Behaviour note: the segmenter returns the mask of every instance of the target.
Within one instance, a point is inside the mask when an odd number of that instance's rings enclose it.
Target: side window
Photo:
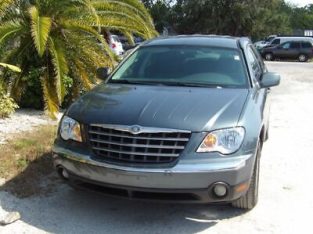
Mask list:
[[[253,45],[251,48],[255,56],[258,61],[261,68],[262,68],[262,72],[265,72],[266,70],[266,68],[263,60],[262,57],[258,51]]]
[[[280,39],[274,39],[271,44],[274,45],[279,45],[280,43]]]
[[[252,69],[253,73],[255,79],[259,80],[261,78],[262,74],[262,68],[259,62],[257,55],[256,55],[250,45],[247,49],[247,58],[248,62],[250,65]]]
[[[303,48],[312,48],[312,44],[309,42],[303,42],[302,45]]]
[[[291,49],[299,49],[300,47],[300,42],[292,42],[290,46]]]
[[[283,44],[282,43],[282,48],[285,49],[289,49],[290,48],[290,44],[292,44],[288,42]]]

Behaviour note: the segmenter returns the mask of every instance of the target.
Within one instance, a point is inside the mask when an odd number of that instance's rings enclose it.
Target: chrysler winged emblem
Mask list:
[[[130,132],[134,134],[136,134],[140,133],[141,129],[140,126],[134,125],[136,126],[132,126],[130,129]]]

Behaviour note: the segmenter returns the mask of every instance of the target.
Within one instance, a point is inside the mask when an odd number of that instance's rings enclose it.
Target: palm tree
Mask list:
[[[54,117],[63,101],[66,92],[64,82],[65,77],[70,77],[73,81],[73,92],[82,89],[90,89],[95,81],[94,74],[96,69],[101,66],[113,66],[115,59],[106,41],[100,33],[102,29],[119,31],[131,40],[133,34],[149,39],[157,35],[151,17],[141,2],[137,0],[1,0],[0,7],[0,57],[3,62],[18,64],[22,72],[9,80],[12,95],[17,101],[21,96],[22,92],[26,87],[25,77],[31,69],[38,69],[40,73],[40,79],[46,109],[50,116]]]

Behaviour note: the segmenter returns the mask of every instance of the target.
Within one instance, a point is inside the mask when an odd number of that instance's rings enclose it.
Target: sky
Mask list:
[[[313,0],[287,0],[287,2],[289,2],[293,4],[298,5],[300,7],[302,7],[308,4],[313,4]]]

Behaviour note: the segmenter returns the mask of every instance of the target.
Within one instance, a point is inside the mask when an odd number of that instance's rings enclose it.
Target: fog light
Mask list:
[[[218,183],[213,186],[213,191],[214,195],[220,198],[225,197],[227,195],[228,189],[226,184],[222,183]]]

